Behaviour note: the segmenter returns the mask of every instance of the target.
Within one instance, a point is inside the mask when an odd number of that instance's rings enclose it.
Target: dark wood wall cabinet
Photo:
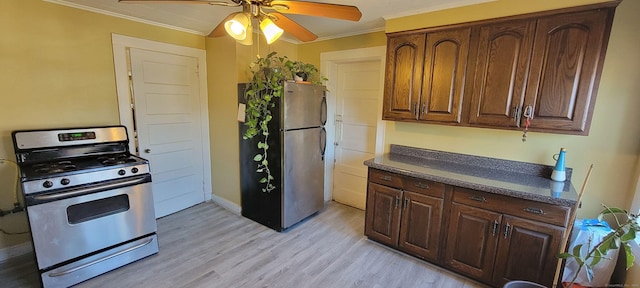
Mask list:
[[[620,1],[612,1],[603,3],[565,9],[412,31],[391,33],[387,35],[387,55],[383,111],[383,119],[387,120],[506,129],[522,129],[529,122],[529,130],[541,132],[588,135],[594,105],[615,9]]]
[[[496,287],[501,287],[509,281],[516,280],[532,281],[551,287],[557,272],[558,254],[564,249],[563,242],[572,212],[571,208],[468,189],[370,168],[369,172],[365,224],[365,234],[368,238]]]

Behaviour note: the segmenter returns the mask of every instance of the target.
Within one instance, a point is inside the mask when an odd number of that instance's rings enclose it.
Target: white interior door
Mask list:
[[[367,178],[367,167],[362,163],[366,160],[374,157],[376,148],[376,135],[378,118],[379,96],[381,94],[382,84],[379,80],[381,76],[380,61],[364,61],[338,64],[337,71],[336,112],[335,161],[333,178],[333,200],[348,205],[361,209],[365,209]]]
[[[203,155],[199,93],[198,62],[196,58],[132,48],[130,52],[132,86],[139,155],[150,160],[156,217],[162,217],[202,202],[205,198],[205,190],[203,180]]]

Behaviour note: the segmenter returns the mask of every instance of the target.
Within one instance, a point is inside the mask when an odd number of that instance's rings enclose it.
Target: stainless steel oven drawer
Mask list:
[[[41,274],[42,283],[44,287],[68,287],[102,274],[158,252],[158,247],[157,236],[154,234],[147,237],[121,245],[72,263],[54,269]]]
[[[150,234],[155,233],[157,229],[155,217],[151,182],[138,184],[44,203],[27,207],[27,211],[39,270],[45,270],[66,261],[79,257]]]

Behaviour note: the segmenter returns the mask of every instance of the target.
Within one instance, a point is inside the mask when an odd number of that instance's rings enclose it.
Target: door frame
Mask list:
[[[210,152],[209,121],[207,86],[206,61],[206,51],[199,49],[160,42],[120,35],[116,34],[112,34],[112,40],[116,86],[120,124],[126,126],[129,139],[135,139],[133,134],[134,128],[133,114],[131,110],[133,103],[133,96],[131,92],[129,78],[130,65],[129,60],[129,48],[134,48],[190,57],[196,58],[198,62],[199,92],[200,104],[201,125],[203,164],[203,190],[205,202],[212,199],[211,160]],[[130,140],[129,145],[130,151],[135,151],[135,142]]]
[[[327,148],[325,152],[325,160],[324,202],[332,201],[333,185],[333,176],[335,153],[335,133],[336,97],[335,92],[337,89],[338,65],[340,64],[375,60],[379,61],[381,70],[379,83],[383,83],[378,96],[378,101],[376,133],[376,143],[375,154],[378,155],[382,154],[384,150],[384,137],[386,121],[382,120],[382,109],[384,89],[384,80],[386,56],[386,45],[366,48],[345,50],[320,53],[321,64],[320,69],[322,75],[328,79],[325,84],[327,88],[327,123],[324,125],[327,133]]]

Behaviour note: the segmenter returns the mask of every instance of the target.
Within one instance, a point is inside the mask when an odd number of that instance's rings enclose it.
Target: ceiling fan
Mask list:
[[[154,3],[177,4],[202,4],[232,7],[242,7],[242,12],[231,13],[224,19],[210,32],[209,37],[221,37],[228,34],[243,44],[252,45],[252,23],[255,18],[269,44],[275,41],[285,31],[303,42],[314,41],[318,36],[287,17],[282,13],[313,16],[355,21],[359,21],[362,15],[359,9],[355,6],[314,2],[286,0],[231,0],[227,1],[209,0],[118,0],[118,2],[143,4]]]

